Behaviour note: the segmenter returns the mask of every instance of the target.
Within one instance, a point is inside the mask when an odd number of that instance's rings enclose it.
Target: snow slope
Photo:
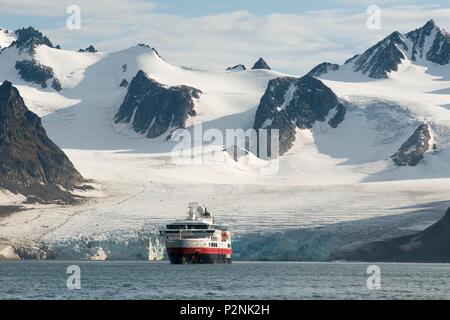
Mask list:
[[[0,49],[7,47],[12,43],[15,39],[14,33],[6,29],[0,28]]]
[[[225,161],[211,161],[192,164],[175,163],[170,153],[176,143],[144,138],[137,134],[127,125],[114,125],[112,120],[126,93],[119,85],[125,78],[129,83],[138,70],[142,70],[155,80],[168,86],[185,85],[195,87],[203,92],[195,107],[198,115],[189,119],[188,128],[193,131],[201,124],[204,129],[251,129],[260,98],[266,89],[268,81],[283,74],[267,70],[249,70],[234,72],[214,72],[175,66],[165,61],[151,48],[141,45],[113,53],[79,53],[39,46],[34,57],[41,64],[52,67],[63,88],[60,92],[22,81],[14,68],[15,60],[27,58],[14,49],[4,50],[0,56],[0,79],[8,79],[17,86],[30,109],[42,117],[44,126],[51,139],[63,149],[84,177],[95,180],[98,188],[90,201],[78,207],[38,206],[23,205],[29,210],[0,219],[0,234],[18,246],[34,248],[44,243],[65,243],[72,249],[82,242],[86,247],[91,239],[103,239],[102,249],[113,236],[115,249],[136,235],[140,240],[155,232],[155,227],[172,219],[182,217],[187,203],[191,201],[205,202],[223,222],[229,224],[239,235],[254,231],[284,230],[288,228],[316,227],[340,222],[405,213],[418,203],[432,203],[447,200],[449,190],[449,162],[450,78],[445,75],[447,67],[425,66],[405,60],[398,72],[391,73],[388,79],[376,80],[353,76],[343,68],[323,81],[349,106],[344,122],[335,129],[318,122],[309,130],[298,130],[294,148],[280,159],[279,172],[273,176],[261,175],[260,168],[267,163],[250,156],[253,160],[250,164],[244,158],[236,163],[217,143],[207,147],[223,153]],[[424,163],[414,168],[396,168],[389,159],[424,120],[431,125],[440,151],[427,155]],[[202,154],[201,147],[194,151]]]
[[[417,168],[404,168],[379,171],[376,176],[368,179],[391,180],[409,178],[438,177],[448,177],[450,168],[447,160],[450,154],[450,65],[438,66],[429,62],[415,62],[405,59],[401,64],[398,71],[388,74],[388,78],[379,80],[367,79],[361,79],[359,75],[352,77],[349,67],[345,66],[337,71],[323,76],[321,80],[342,98],[357,106],[356,113],[365,113],[367,122],[355,137],[359,140],[363,139],[367,145],[372,140],[372,145],[376,147],[369,150],[357,146],[356,151],[362,158],[379,151],[379,155],[371,160],[381,160],[389,158],[416,128],[421,123],[427,123],[432,127],[433,137],[439,151],[428,155],[425,162]],[[375,136],[379,136],[382,140],[376,140]],[[353,126],[359,121],[352,121]],[[372,132],[368,130],[371,126],[373,128]]]

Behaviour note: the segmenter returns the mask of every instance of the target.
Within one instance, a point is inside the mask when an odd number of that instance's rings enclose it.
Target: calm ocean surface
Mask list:
[[[377,264],[381,271],[381,288],[377,290],[367,290],[367,278],[371,275],[365,274],[370,263],[295,263],[273,262],[236,262],[231,265],[171,265],[167,263],[135,262],[88,262],[20,261],[16,262],[0,261],[0,299],[421,299],[450,299],[450,264]],[[80,278],[81,290],[69,290],[66,281],[69,276],[66,272],[69,265],[77,265],[81,271]]]

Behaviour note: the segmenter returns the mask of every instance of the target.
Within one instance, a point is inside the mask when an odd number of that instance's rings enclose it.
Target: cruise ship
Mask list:
[[[181,220],[168,224],[164,229],[160,230],[161,237],[164,241],[169,259],[172,264],[201,264],[224,263],[231,263],[232,250],[231,245],[231,234],[227,227],[223,226],[217,225],[213,216],[205,207],[191,202],[188,209],[188,216],[185,220]]]

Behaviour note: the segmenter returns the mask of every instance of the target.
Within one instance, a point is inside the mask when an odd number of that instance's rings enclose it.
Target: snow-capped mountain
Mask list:
[[[4,81],[0,88],[0,188],[16,193],[29,196],[27,201],[70,201],[71,195],[57,187],[61,186],[67,189],[81,183],[83,179],[66,156],[47,136],[39,117],[27,109],[17,89],[8,81]]]
[[[265,93],[261,99],[260,104],[256,112],[255,121],[253,128],[257,130],[264,129],[279,129],[280,141],[280,153],[283,154],[289,150],[293,145],[297,129],[311,129],[315,122],[320,120],[322,123],[332,110],[335,110],[334,114],[328,121],[331,127],[336,128],[344,119],[346,108],[338,100],[337,96],[326,86],[320,81],[308,75],[301,78],[282,77],[271,80]]]
[[[39,46],[44,45],[51,48],[55,48],[54,47],[50,40],[39,31],[31,27],[23,28],[15,31],[14,34],[16,38],[9,47],[17,48],[20,52],[25,51],[30,53],[34,53],[36,48]]]
[[[174,86],[167,88],[156,81],[149,78],[141,69],[132,80],[128,88],[128,93],[113,120],[117,123],[130,123],[135,131],[144,135],[149,138],[157,138],[166,133],[170,135],[172,128],[185,128],[187,119],[196,115],[194,108],[194,99],[199,99],[202,92],[192,87],[184,86]]]
[[[72,238],[66,244],[82,250],[94,233],[102,239],[108,235],[144,229],[151,230],[164,219],[179,218],[187,202],[197,199],[217,208],[218,215],[237,232],[282,229],[310,225],[319,225],[399,213],[400,209],[416,204],[419,196],[424,201],[442,201],[448,197],[447,179],[450,174],[450,70],[446,58],[448,35],[431,21],[423,27],[406,34],[394,33],[372,48],[341,66],[329,63],[322,64],[308,75],[295,77],[274,71],[261,58],[251,70],[238,66],[225,71],[198,70],[172,64],[150,46],[143,44],[112,53],[97,51],[94,46],[76,52],[61,49],[38,31],[29,28],[13,33],[0,54],[0,81],[8,80],[17,88],[29,109],[40,117],[47,134],[67,155],[70,160],[85,178],[94,180],[98,185],[95,202],[88,202],[77,208],[29,208],[26,217],[13,216],[0,226],[0,233],[18,241],[22,247],[29,237],[49,242]],[[175,128],[185,128],[194,133],[199,129],[214,129],[222,133],[227,129],[280,129],[282,154],[279,160],[279,169],[274,176],[262,176],[259,169],[270,162],[218,140],[191,148],[193,153],[205,155],[213,149],[222,158],[185,164],[174,161],[172,151],[177,142],[166,139]],[[0,192],[0,203],[9,203],[11,194]],[[392,189],[404,190],[404,199],[390,195]],[[377,207],[379,200],[370,195],[368,189],[383,198],[383,208]],[[122,239],[119,235],[112,248],[120,247]],[[430,178],[444,179],[440,185]]]
[[[449,135],[450,113],[448,109],[450,80],[450,35],[430,20],[422,27],[404,34],[394,32],[366,51],[349,59],[342,66],[326,62],[318,65],[308,74],[321,80],[341,98],[356,107],[355,112],[364,112],[368,121],[365,132],[366,138],[365,143],[369,143],[369,134],[382,140],[374,141],[374,148],[369,153],[375,152],[373,160],[391,159],[396,166],[419,166],[423,172],[425,165],[427,173],[448,170],[443,168],[444,156],[448,154],[450,143]],[[372,109],[377,112],[367,114]],[[385,173],[392,170],[385,168]],[[384,151],[377,148],[383,146]],[[356,123],[352,123],[356,129]]]
[[[327,62],[323,62],[325,63],[322,63],[313,68],[313,69],[307,74],[314,77],[318,77],[331,71],[335,71],[339,69],[340,65]]]
[[[243,71],[248,69],[243,64],[239,64],[231,67],[226,68],[226,71]]]
[[[429,20],[424,26],[405,34],[394,32],[378,43],[361,54],[348,59],[343,66],[326,62],[319,65],[310,71],[310,75],[319,77],[340,69],[351,69],[354,73],[359,73],[373,79],[384,79],[388,78],[388,74],[399,70],[400,65],[406,60],[414,62],[418,64],[429,63],[433,63],[439,65],[447,65],[450,60],[450,34],[446,31],[437,26],[433,20]]]
[[[49,48],[47,49],[59,48],[59,46],[54,47],[50,40],[40,32],[32,27],[28,27],[14,31],[14,38],[10,38],[10,42],[8,46],[2,49],[1,53],[3,61],[9,61],[9,63],[3,64],[4,68],[2,74],[7,73],[19,74],[23,80],[37,84],[46,89],[49,84],[54,89],[58,91],[62,89],[61,84],[59,80],[54,73],[53,68],[39,62],[37,49],[42,48]]]
[[[437,175],[432,166],[441,168],[442,154],[447,152],[448,110],[441,106],[448,102],[446,94],[433,94],[432,90],[446,90],[449,86],[446,81],[435,81],[433,77],[445,74],[448,64],[444,64],[448,38],[447,33],[430,21],[423,27],[403,35],[395,32],[362,54],[351,59],[343,66],[327,63],[320,64],[305,77],[294,78],[273,71],[261,57],[250,71],[239,65],[224,72],[213,72],[174,66],[163,59],[154,48],[143,44],[114,53],[98,52],[92,44],[86,50],[72,51],[62,50],[40,32],[32,28],[20,29],[14,33],[16,38],[0,53],[0,75],[17,85],[31,109],[44,117],[44,124],[57,143],[64,148],[133,149],[152,154],[157,150],[170,150],[173,144],[164,141],[176,127],[192,129],[201,124],[203,128],[226,129],[274,128],[281,130],[282,176],[300,168],[306,180],[325,170],[340,177],[339,181],[391,180],[406,173],[394,166],[411,166],[434,162],[427,170],[407,171],[411,177]],[[71,121],[57,120],[69,112]],[[152,141],[145,141],[145,137],[158,140],[161,146]],[[316,81],[308,76],[314,76],[323,81]]]
[[[271,70],[271,69],[265,60],[264,60],[261,56],[255,63],[252,68],[253,70],[258,69],[262,69]]]

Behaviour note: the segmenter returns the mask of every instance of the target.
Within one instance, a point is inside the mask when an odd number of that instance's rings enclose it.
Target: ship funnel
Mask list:
[[[199,205],[195,202],[191,202],[190,204],[189,202],[188,213],[189,217],[191,220],[195,220],[197,217]],[[200,213],[199,215],[201,215]]]

